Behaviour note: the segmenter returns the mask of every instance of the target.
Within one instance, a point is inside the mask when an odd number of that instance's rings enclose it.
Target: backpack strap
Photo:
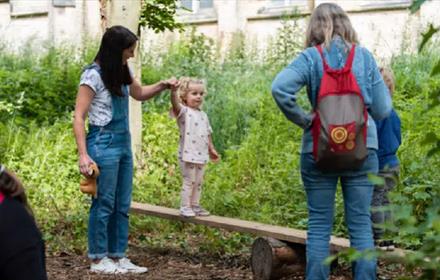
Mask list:
[[[323,45],[320,45],[316,46],[316,47],[321,57],[323,64],[324,70],[326,70],[330,68],[327,63],[324,57],[322,46]]]
[[[351,48],[346,61],[345,66],[340,70],[344,71],[351,70],[355,52],[355,44],[352,44]],[[318,51],[321,57],[323,64],[324,70],[328,71],[326,70],[332,69],[327,63],[325,59],[322,47],[322,45],[319,45],[315,47]]]
[[[355,44],[352,44],[352,46],[349,53],[346,63],[344,67],[344,69],[348,70],[349,69],[351,70],[354,58],[355,50]]]

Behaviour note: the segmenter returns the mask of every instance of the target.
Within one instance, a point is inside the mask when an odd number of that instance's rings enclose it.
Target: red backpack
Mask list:
[[[359,169],[362,165],[368,154],[366,144],[368,115],[362,94],[354,76],[352,71],[352,67],[355,51],[355,45],[353,44],[349,53],[345,66],[340,69],[331,69],[325,60],[322,48],[320,45],[316,47],[322,58],[324,71],[314,111],[315,115],[312,126],[313,146],[313,153],[317,167],[323,171],[336,172]]]

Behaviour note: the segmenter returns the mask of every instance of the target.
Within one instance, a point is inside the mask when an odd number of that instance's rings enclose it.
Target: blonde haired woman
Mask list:
[[[301,174],[307,197],[309,217],[308,228],[306,279],[327,279],[329,275],[329,266],[323,263],[329,254],[329,245],[334,215],[334,202],[337,184],[340,179],[344,200],[345,218],[349,232],[351,246],[358,250],[362,251],[374,248],[369,210],[373,191],[373,186],[366,176],[370,173],[376,174],[378,170],[378,161],[375,151],[378,147],[374,121],[386,117],[391,109],[391,99],[372,54],[366,49],[358,45],[357,36],[346,13],[336,4],[326,3],[318,6],[312,13],[306,35],[306,49],[288,66],[277,75],[272,85],[272,94],[278,106],[288,119],[304,130],[301,157]],[[354,79],[367,112],[365,124],[365,159],[358,168],[341,171],[327,171],[317,166],[313,152],[312,122],[315,118],[315,113],[306,113],[296,102],[297,94],[303,86],[307,87],[308,98],[312,108],[316,109],[318,96],[324,74],[328,75],[328,69],[334,73],[347,68]],[[354,279],[376,279],[376,260],[359,259],[353,265]],[[335,114],[345,108],[334,108]]]

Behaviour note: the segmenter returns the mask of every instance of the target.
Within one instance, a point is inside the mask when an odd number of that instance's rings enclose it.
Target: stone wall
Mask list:
[[[52,0],[39,0],[38,4],[46,1],[47,8],[35,7],[35,13],[29,12],[23,15],[13,13],[13,6],[18,3],[23,6],[31,0],[9,0],[9,2],[0,2],[0,41],[7,44],[10,48],[15,49],[31,40],[33,45],[38,45],[38,42],[69,42],[76,45],[80,45],[90,38],[99,38],[101,33],[100,8],[99,0],[57,0],[60,1],[72,1],[73,5],[63,7],[54,5]],[[416,15],[410,15],[407,9],[410,0],[389,0],[385,1],[367,0],[338,0],[332,2],[337,2],[348,12],[354,26],[358,33],[361,43],[370,49],[379,57],[387,58],[398,52],[403,48],[415,49],[420,36],[416,36],[430,21],[440,26],[440,18],[438,14],[440,7],[440,1],[427,1]],[[185,12],[179,14],[179,20],[188,24],[196,26],[198,31],[214,39],[226,48],[233,32],[240,32],[246,35],[247,40],[257,43],[258,47],[265,48],[271,37],[274,37],[281,24],[280,16],[291,11],[296,7],[300,25],[305,28],[307,18],[310,14],[310,3],[317,5],[325,1],[297,0],[284,1],[296,5],[276,6],[272,0],[214,0],[214,7],[210,9],[201,9],[197,13]],[[170,32],[158,35],[153,32],[146,30],[143,34],[143,43],[148,46],[152,42],[174,40],[180,34]],[[116,1],[130,1],[128,0],[112,0]]]

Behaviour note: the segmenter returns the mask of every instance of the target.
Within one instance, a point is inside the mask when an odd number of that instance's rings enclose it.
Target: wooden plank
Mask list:
[[[131,212],[172,220],[186,222],[234,231],[253,234],[265,237],[271,237],[280,240],[294,243],[305,244],[307,236],[307,231],[290,228],[237,219],[212,215],[205,217],[186,218],[181,216],[178,209],[170,208],[143,203],[133,202],[131,204]],[[395,251],[387,252],[379,257],[385,261],[392,263],[401,262],[408,251],[396,248]],[[350,247],[350,243],[348,239],[331,236],[330,245],[331,252],[334,253],[341,251]]]
[[[280,240],[294,243],[305,244],[307,236],[306,231],[278,226],[264,224],[256,222],[248,221],[232,218],[223,217],[211,215],[206,217],[202,217],[186,218],[179,215],[179,210],[160,206],[135,202],[132,202],[131,207],[132,212],[173,220],[186,222],[234,231],[253,234],[261,236],[271,237]],[[340,238],[332,236],[330,242],[332,252],[339,251],[350,247],[348,239]]]

